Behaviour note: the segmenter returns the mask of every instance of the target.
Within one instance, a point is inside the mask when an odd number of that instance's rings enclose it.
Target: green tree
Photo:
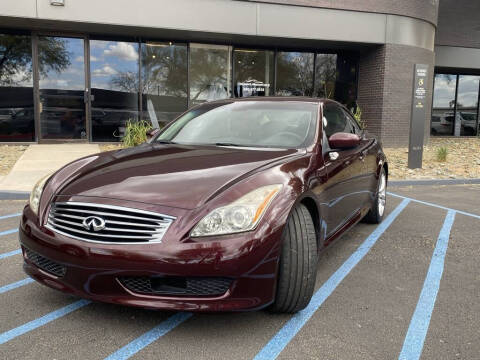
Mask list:
[[[0,34],[0,86],[17,86],[26,83],[30,83],[32,78],[32,48],[30,36],[2,34]],[[50,37],[43,37],[39,43],[39,72],[41,76],[45,76],[51,70],[58,72],[62,71],[70,65],[70,61],[69,54],[66,48],[66,43],[61,39]]]

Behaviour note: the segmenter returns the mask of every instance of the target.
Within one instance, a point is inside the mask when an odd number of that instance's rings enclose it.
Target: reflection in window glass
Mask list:
[[[210,101],[227,98],[231,96],[231,48],[228,46],[223,46],[196,44],[190,44],[190,94],[191,105],[199,104],[206,101]]]
[[[356,91],[357,70],[358,58],[356,54],[343,53],[339,53],[337,57],[337,74],[334,99],[344,105],[349,109],[356,108],[356,100],[357,96]]]
[[[337,54],[317,54],[316,58],[315,79],[315,91],[314,96],[318,97],[325,98],[333,99],[335,94],[336,70],[337,58]]]
[[[277,57],[277,77],[276,94],[280,96],[312,96],[313,92],[313,76],[314,54],[310,53],[292,52],[278,52]]]
[[[33,98],[32,75],[32,49],[30,36],[4,34],[0,34],[0,141],[35,141],[34,122]]]
[[[85,86],[84,49],[84,40],[80,38],[69,38],[63,37],[41,36],[38,43],[39,69],[40,119],[42,139],[86,139],[86,122],[84,96]]]
[[[453,135],[454,131],[454,119],[455,101],[456,75],[444,74],[435,74],[433,102],[431,128],[431,135]]]
[[[142,44],[142,103],[143,119],[150,120],[154,127],[159,127],[159,124],[168,122],[172,120],[187,109],[187,93],[188,89],[187,80],[187,46],[183,44],[170,43],[146,43]]]
[[[478,113],[479,84],[480,80],[480,76],[466,75],[460,75],[458,81],[458,89],[457,102],[456,119],[455,123],[457,128],[460,122],[460,135],[465,136],[473,136],[477,135],[478,127],[477,121]]]
[[[274,87],[273,88],[274,72],[274,52],[272,51],[241,49],[234,49],[234,67],[235,71],[234,82],[234,93],[235,97],[259,96],[268,96],[272,94]]]
[[[138,61],[139,57],[138,48],[138,43],[113,41],[90,40],[91,89],[92,99],[91,103],[92,141],[119,141],[124,134],[126,120],[138,120],[138,103],[139,73]]]

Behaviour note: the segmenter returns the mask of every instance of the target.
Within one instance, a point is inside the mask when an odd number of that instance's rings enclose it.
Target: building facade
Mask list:
[[[409,139],[415,64],[427,64],[429,70],[426,91],[425,141],[431,135],[454,136],[475,136],[478,132],[480,61],[480,2],[465,0],[363,0],[271,0],[267,1],[203,0],[146,0],[135,2],[124,0],[18,0],[2,3],[0,10],[0,142],[106,142],[119,141],[124,132],[126,120],[144,119],[160,126],[196,104],[221,98],[270,95],[327,97],[335,99],[351,108],[359,107],[370,131],[378,135],[386,146],[407,146]]]

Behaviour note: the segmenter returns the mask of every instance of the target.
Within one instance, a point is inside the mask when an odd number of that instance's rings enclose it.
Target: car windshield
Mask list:
[[[190,111],[183,115],[162,132],[154,141],[159,142],[169,142],[183,144],[257,147],[292,148],[298,148],[310,145],[313,140],[318,110],[318,104],[314,103],[291,101],[243,101],[217,104],[206,104]]]

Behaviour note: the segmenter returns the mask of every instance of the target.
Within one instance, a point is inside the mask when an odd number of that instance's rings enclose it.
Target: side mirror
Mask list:
[[[340,132],[339,132],[330,136],[329,140],[328,138],[329,145],[331,149],[347,149],[357,147],[360,143],[361,140],[359,136],[355,134]]]
[[[160,129],[156,128],[152,128],[154,129],[151,129],[146,132],[147,140],[147,141],[151,139],[157,135],[159,133]]]

